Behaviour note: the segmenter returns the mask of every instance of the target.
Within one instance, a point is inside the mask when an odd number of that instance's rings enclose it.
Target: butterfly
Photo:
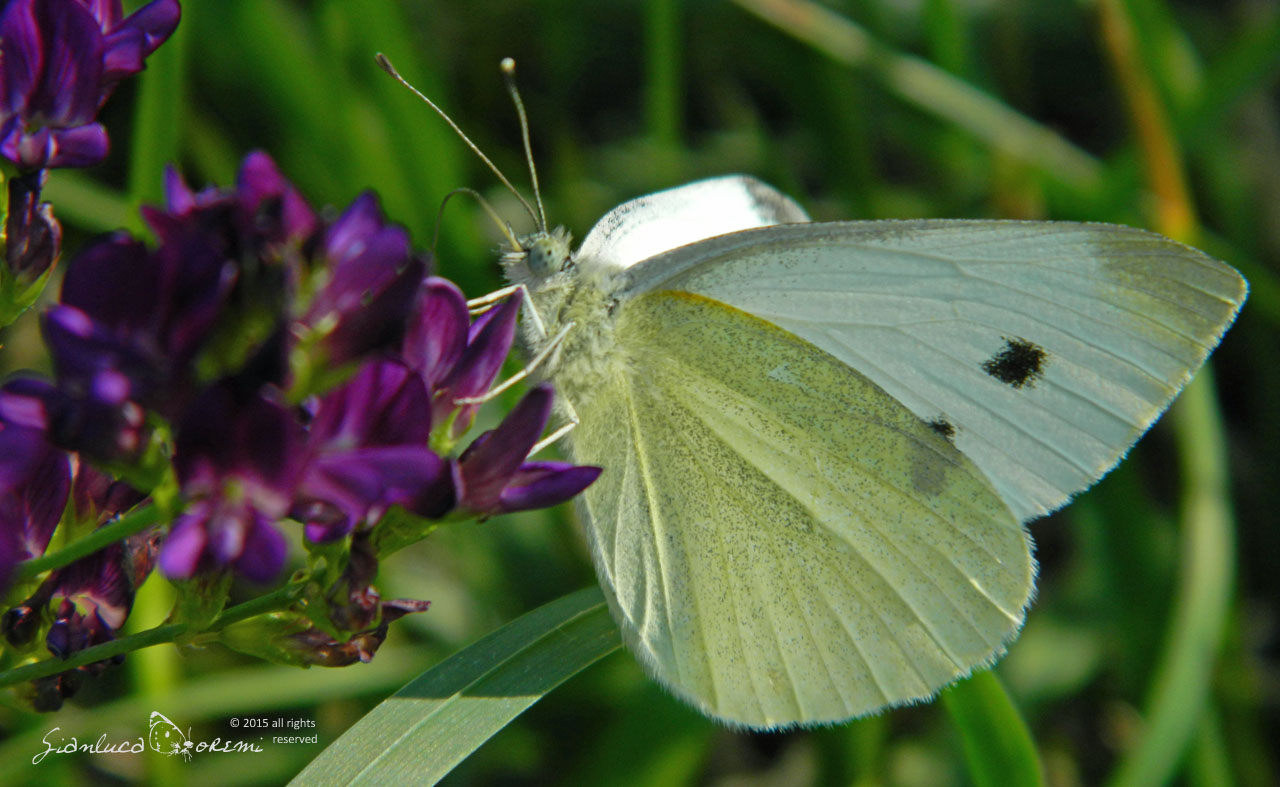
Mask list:
[[[539,197],[537,213],[435,103],[413,90],[448,122],[523,204],[539,229],[520,239],[510,233],[502,264],[512,286],[472,302],[479,307],[519,292],[527,296],[522,338],[532,358],[523,375],[551,381],[565,424],[543,443],[562,438],[569,460],[605,470],[577,500],[580,517],[606,600],[628,646],[656,681],[703,712],[733,725],[761,729],[837,722],[932,697],[940,688],[999,658],[1020,629],[1033,594],[1036,566],[1027,523],[1060,507],[1109,471],[1162,413],[1219,342],[1247,297],[1247,284],[1236,270],[1192,248],[1147,231],[1108,224],[956,220],[813,222],[797,203],[756,178],[738,175],[700,181],[622,203],[600,219],[575,252],[567,231],[548,228]],[[508,59],[502,66],[520,118],[537,197],[524,111]],[[404,82],[380,54],[379,65]]]
[[[1036,570],[1027,522],[1056,509],[1107,473],[1164,410],[1212,351],[1244,302],[1248,284],[1234,269],[1187,246],[1142,230],[1106,224],[948,220],[811,223],[798,204],[755,178],[732,176],[702,181],[626,202],[603,216],[574,253],[564,232],[536,232],[503,258],[510,281],[527,289],[537,320],[525,320],[528,351],[548,358],[536,373],[553,383],[571,428],[565,440],[570,460],[606,469],[578,500],[581,519],[605,596],[631,650],[658,682],[711,717],[754,729],[835,722],[930,697],[941,687],[997,659],[1019,631],[1032,597]]]

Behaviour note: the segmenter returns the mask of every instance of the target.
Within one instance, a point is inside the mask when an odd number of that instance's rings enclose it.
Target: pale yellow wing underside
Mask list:
[[[999,655],[1020,626],[1034,584],[1029,535],[976,467],[943,436],[849,366],[782,329],[720,302],[682,292],[658,291],[622,303],[614,337],[622,371],[577,407],[580,423],[572,437],[573,460],[607,469],[582,498],[583,521],[607,598],[630,646],[660,682],[713,717],[756,728],[838,721],[922,698]]]

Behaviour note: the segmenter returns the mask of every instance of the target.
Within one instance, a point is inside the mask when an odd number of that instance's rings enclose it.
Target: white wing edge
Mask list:
[[[728,175],[697,181],[623,202],[603,216],[590,231],[575,254],[575,261],[584,268],[624,269],[673,249],[729,233],[786,223],[809,222],[809,217],[795,201],[762,181],[748,175]]]

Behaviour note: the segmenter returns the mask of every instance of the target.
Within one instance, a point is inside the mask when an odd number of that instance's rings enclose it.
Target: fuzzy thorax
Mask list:
[[[545,333],[540,333],[534,320],[526,313],[521,324],[522,345],[530,359],[538,354],[570,323],[574,323],[557,349],[533,374],[534,379],[551,381],[560,396],[576,404],[585,402],[595,388],[610,377],[624,371],[614,343],[614,308],[617,302],[614,292],[620,280],[615,271],[590,265],[579,265],[569,250],[570,236],[562,227],[550,232],[540,232],[521,239],[521,249],[506,251],[501,258],[505,273],[510,281],[527,287]]]

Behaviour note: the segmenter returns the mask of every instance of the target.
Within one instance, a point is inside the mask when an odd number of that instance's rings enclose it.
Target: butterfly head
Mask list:
[[[545,281],[573,267],[573,256],[570,249],[572,239],[570,233],[561,226],[549,231],[540,230],[520,238],[517,248],[505,251],[502,262],[508,276],[513,281],[534,284]]]

